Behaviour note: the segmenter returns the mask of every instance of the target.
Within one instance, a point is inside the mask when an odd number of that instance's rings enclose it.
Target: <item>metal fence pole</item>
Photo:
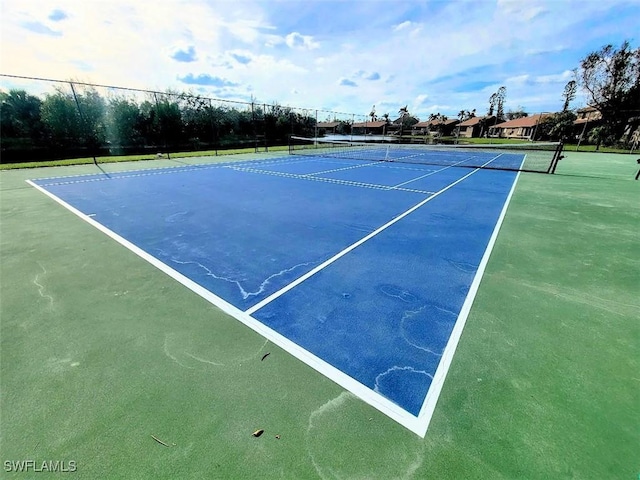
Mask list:
[[[84,133],[87,134],[88,126],[79,103],[79,102],[74,86],[73,82],[69,82],[75,102],[80,118]],[[97,160],[95,152],[90,152],[92,155],[94,164],[97,166]]]

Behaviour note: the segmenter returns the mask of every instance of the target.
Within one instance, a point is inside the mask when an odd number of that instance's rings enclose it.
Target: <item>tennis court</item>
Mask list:
[[[525,234],[530,218],[557,220],[572,209],[547,199],[560,184],[584,193],[584,177],[523,174],[510,170],[409,163],[398,157],[380,163],[315,154],[311,157],[267,155],[223,163],[164,164],[163,168],[81,167],[28,176],[30,188],[3,179],[3,228],[28,217],[27,230],[3,240],[3,277],[15,269],[15,286],[3,285],[3,351],[4,386],[18,385],[26,371],[33,381],[3,404],[21,412],[9,425],[9,435],[20,430],[28,434],[11,448],[12,458],[32,454],[45,442],[48,454],[79,459],[78,473],[95,474],[97,457],[122,475],[195,478],[204,471],[212,478],[245,478],[254,469],[285,478],[421,478],[427,472],[451,478],[468,471],[497,478],[544,478],[548,472],[564,472],[559,457],[542,459],[552,449],[540,445],[549,434],[529,422],[537,417],[546,425],[572,422],[560,412],[536,411],[561,391],[582,391],[575,378],[537,390],[535,403],[530,392],[541,385],[526,363],[547,364],[540,378],[546,378],[555,358],[557,368],[578,368],[586,350],[599,347],[607,356],[590,366],[605,386],[602,373],[617,369],[634,347],[627,342],[611,353],[611,324],[600,323],[603,311],[616,316],[620,333],[630,331],[634,305],[632,239],[614,261],[618,277],[618,301],[580,302],[579,313],[563,303],[561,329],[552,320],[557,302],[597,292],[596,284],[575,282],[550,288],[554,262],[567,265],[559,251],[545,259],[546,271],[536,273],[537,257],[558,244],[544,244],[545,233]],[[598,342],[566,349],[561,357],[545,357],[551,342],[561,342],[557,329],[580,330],[585,310],[591,331],[600,330]],[[581,426],[579,436],[564,432],[573,441],[604,427],[594,419]],[[603,192],[629,184],[623,178],[596,179]],[[621,457],[605,462],[604,470],[630,464],[620,441],[616,441]],[[519,462],[509,463],[508,453],[529,446],[534,449]],[[608,418],[619,426],[630,420],[624,407]],[[54,424],[37,433],[46,412],[51,412]],[[523,418],[505,406],[524,401]],[[609,385],[612,400],[627,390]],[[629,231],[630,217],[620,221],[619,231]],[[268,432],[257,440],[250,433],[258,427]],[[493,275],[480,283],[493,258]],[[146,443],[152,433],[167,444]],[[26,245],[32,245],[29,256],[16,255]],[[470,314],[476,321],[469,332],[465,325]],[[546,324],[543,330],[533,329],[535,319]],[[5,366],[8,358],[15,360],[15,372]],[[622,207],[629,198],[607,201]],[[467,345],[454,357],[462,336]],[[587,402],[578,408],[588,412],[595,404]],[[508,160],[523,165],[525,156]],[[490,165],[496,155],[480,160]],[[512,443],[500,447],[500,437]]]
[[[31,184],[185,285],[419,435],[424,436],[486,262],[516,178],[515,172],[411,165],[392,162],[360,162],[316,155],[312,157],[288,156],[260,161],[39,180]],[[510,154],[485,154],[481,164],[489,164]]]

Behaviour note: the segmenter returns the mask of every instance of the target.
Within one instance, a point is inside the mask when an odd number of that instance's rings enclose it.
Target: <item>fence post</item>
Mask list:
[[[86,136],[88,127],[77,97],[73,82],[69,82],[75,102],[85,134]],[[95,152],[91,152],[92,154],[94,164],[97,166],[97,160]]]
[[[162,123],[160,113],[160,108],[158,99],[157,94],[157,92],[153,92],[154,97],[156,105],[156,116],[158,120],[158,125],[160,130],[160,134],[162,141],[164,145],[164,149],[166,150],[167,158],[170,159],[170,154],[168,150],[167,145],[166,137],[164,133],[164,129]]]

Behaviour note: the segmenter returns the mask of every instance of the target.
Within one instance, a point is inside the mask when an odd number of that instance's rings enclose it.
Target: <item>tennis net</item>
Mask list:
[[[320,138],[308,138],[292,136],[289,147],[289,154],[354,160],[381,161],[446,166],[552,173],[557,162],[561,157],[562,143],[546,142],[534,142],[507,144],[466,144],[446,145],[383,143],[375,143],[327,140]]]

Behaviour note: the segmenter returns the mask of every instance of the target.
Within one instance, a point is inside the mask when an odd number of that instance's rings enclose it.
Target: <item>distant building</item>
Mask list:
[[[401,116],[392,121],[386,128],[388,134],[389,133],[399,135],[402,133],[405,134],[411,133],[414,126],[419,122],[418,118],[411,115],[406,116]]]
[[[340,124],[340,122],[334,121],[332,122],[319,122],[317,123],[318,135],[331,134],[335,134],[337,129]]]
[[[386,133],[387,121],[366,121],[364,122],[357,122],[352,125],[353,131],[354,134],[363,135],[372,134],[379,135],[383,135]]]
[[[579,125],[589,122],[593,122],[601,120],[602,117],[600,112],[596,108],[592,106],[588,106],[583,108],[576,110],[576,114],[577,118],[574,124]]]
[[[429,134],[441,136],[450,136],[454,133],[456,126],[461,122],[457,119],[448,119],[446,120],[434,120],[419,122],[413,125],[411,131],[413,135]]]
[[[489,127],[489,136],[494,137],[533,140],[538,125],[542,119],[552,114],[546,114],[537,114],[508,121]]]
[[[459,132],[458,136],[464,138],[476,138],[488,133],[488,129],[496,123],[496,116],[476,116],[459,123]]]
[[[600,125],[602,118],[601,114],[594,106],[588,106],[583,108],[576,110],[576,115],[577,117],[574,123],[573,135],[578,142],[583,140],[588,136],[588,132],[593,128]]]

